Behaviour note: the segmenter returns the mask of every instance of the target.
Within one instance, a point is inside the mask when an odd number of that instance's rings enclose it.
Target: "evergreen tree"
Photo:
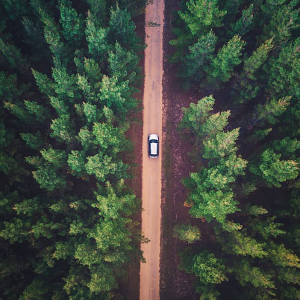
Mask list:
[[[232,26],[232,35],[238,35],[243,36],[251,29],[250,27],[253,21],[253,15],[254,7],[252,3],[248,8],[243,10],[241,18]]]
[[[120,9],[118,3],[115,8],[111,8],[110,14],[109,25],[108,39],[110,44],[115,44],[117,41],[123,48],[128,49],[129,47],[135,51],[139,49],[139,40],[135,32],[136,27],[131,19],[130,13],[125,9]]]
[[[266,149],[261,155],[258,163],[252,164],[250,168],[250,171],[259,177],[267,186],[271,186],[280,187],[281,185],[280,183],[288,180],[295,179],[299,174],[299,168],[297,162],[292,160],[280,160],[282,154],[276,154],[272,149]]]
[[[244,46],[245,42],[241,40],[241,36],[235,35],[227,44],[223,46],[216,56],[212,61],[211,67],[207,68],[205,71],[208,73],[207,78],[208,83],[215,86],[219,82],[226,82],[230,79],[233,74],[234,67],[240,64],[241,62],[240,56]]]
[[[90,12],[87,19],[85,33],[88,44],[89,53],[91,54],[93,58],[102,62],[107,58],[109,48],[108,45],[108,33],[106,28],[97,28],[94,22],[94,17],[93,17]]]
[[[174,237],[186,242],[190,244],[201,239],[201,234],[199,229],[197,226],[193,226],[189,224],[183,224],[179,225],[176,225],[174,228],[174,234],[173,232]]]
[[[60,22],[62,26],[62,32],[65,39],[70,42],[71,45],[76,45],[76,49],[78,47],[82,41],[84,34],[84,23],[81,15],[78,14],[76,10],[71,7],[71,2],[67,0],[59,0],[60,20]]]
[[[188,77],[192,77],[194,81],[198,82],[205,76],[204,69],[205,67],[206,69],[211,62],[213,58],[213,54],[216,46],[217,38],[211,30],[207,35],[199,37],[198,41],[193,45],[189,47],[190,54],[186,55],[184,68],[187,72],[183,71],[183,76]]]
[[[181,19],[183,19],[189,28],[192,35],[203,34],[207,33],[210,28],[222,26],[222,17],[228,12],[223,11],[218,8],[218,1],[216,0],[209,1],[199,0],[191,0],[186,3],[187,11],[178,13]]]

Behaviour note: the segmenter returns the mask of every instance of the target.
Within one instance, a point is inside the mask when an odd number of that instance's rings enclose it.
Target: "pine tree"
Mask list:
[[[43,139],[41,134],[40,131],[38,131],[34,134],[28,133],[20,133],[21,138],[24,140],[29,147],[36,150],[40,150],[42,148],[43,144]]]
[[[248,8],[243,10],[241,18],[232,26],[232,30],[231,34],[233,35],[237,35],[244,36],[251,28],[251,26],[253,22],[254,7],[252,3]]]
[[[98,122],[102,115],[96,105],[91,104],[87,102],[86,104],[84,101],[83,106],[83,111],[86,117],[87,122],[89,123],[93,123]]]
[[[210,114],[210,113],[213,109],[213,106],[215,101],[213,97],[211,96],[210,96],[202,98],[197,104],[191,103],[189,108],[182,108],[183,114],[183,116],[179,124],[179,128],[185,128],[191,132],[194,133],[198,134],[200,131],[205,120]]]
[[[68,166],[80,176],[84,175],[86,171],[85,168],[85,159],[86,155],[84,151],[82,151],[72,150],[70,154],[68,154],[68,161],[67,159]]]
[[[101,182],[105,182],[108,178],[109,175],[116,175],[118,179],[119,178],[121,178],[118,176],[124,176],[125,166],[122,161],[113,162],[113,158],[106,155],[96,154],[96,155],[87,157],[87,162],[85,165],[86,170],[89,175],[95,175],[96,178]]]
[[[125,143],[125,139],[123,133],[124,133],[124,129],[116,128],[109,124],[105,123],[95,123],[93,126],[93,133],[95,137],[95,143],[97,144],[104,150],[108,149],[111,155],[115,156],[120,151],[124,150]]]
[[[78,134],[78,136],[76,136],[76,138],[81,144],[83,149],[86,150],[91,149],[95,150],[96,148],[96,146],[94,142],[94,136],[92,132],[86,127],[82,127],[84,128],[81,128]]]
[[[236,145],[236,141],[239,135],[239,128],[236,128],[231,131],[227,132],[219,132],[214,136],[211,137],[207,139],[203,142],[203,148],[204,152],[203,157],[208,159],[213,158],[219,158],[224,157],[224,156],[236,151],[237,150]]]
[[[205,218],[210,223],[214,218],[221,224],[225,223],[226,217],[227,215],[235,212],[239,210],[237,207],[237,203],[234,199],[234,196],[232,192],[225,192],[218,190],[212,190],[199,194],[193,194],[189,195],[189,200],[192,199],[192,206],[189,212],[192,217],[201,218]]]
[[[182,260],[181,267],[185,269],[189,273],[194,273],[198,277],[200,282],[202,285],[213,284],[217,284],[222,282],[228,280],[225,274],[225,267],[221,259],[217,258],[213,253],[210,253],[206,250],[204,250],[190,258],[191,253],[188,251],[181,253],[181,258]]]
[[[186,23],[189,28],[192,35],[205,34],[213,27],[218,27],[222,26],[222,20],[223,16],[228,12],[219,10],[218,5],[218,1],[216,0],[209,1],[199,0],[191,0],[186,3],[187,11],[185,12],[179,12],[180,18]]]
[[[110,13],[108,39],[110,44],[115,44],[117,41],[123,48],[127,49],[130,48],[135,51],[139,50],[140,46],[139,45],[139,40],[135,32],[136,27],[131,19],[131,17],[127,10],[128,9],[120,10],[118,3],[115,8],[111,8]]]
[[[41,93],[50,96],[54,96],[54,87],[55,85],[51,79],[49,79],[47,75],[41,73],[33,69],[32,68],[32,72],[34,76],[36,83]]]
[[[128,85],[128,81],[118,82],[118,78],[112,77],[103,76],[101,84],[99,96],[104,105],[113,110],[117,116],[121,117],[128,112],[128,110],[135,108],[137,104],[135,100],[131,98],[130,93],[130,89]]]
[[[271,19],[265,25],[263,29],[263,33],[262,38],[264,40],[274,37],[274,44],[282,46],[281,45],[287,42],[290,38],[293,29],[295,29],[298,25],[297,23],[299,11],[294,7],[297,5],[297,1],[291,1],[287,4],[279,5],[271,12]]]
[[[114,48],[114,51],[110,51],[108,59],[110,72],[110,76],[118,78],[119,82],[128,80],[130,85],[136,85],[137,77],[139,74],[139,70],[137,65],[138,63],[138,56],[132,52],[129,51],[122,48],[120,44],[117,41]]]
[[[211,30],[207,35],[201,36],[198,39],[196,43],[189,47],[189,53],[191,54],[186,55],[185,62],[183,69],[183,76],[188,77],[192,77],[192,80],[198,82],[203,78],[205,74],[204,69],[206,67],[210,64],[213,58],[213,54],[216,46],[217,38],[215,34]]]
[[[27,110],[29,114],[34,115],[36,120],[42,123],[46,121],[49,118],[50,114],[49,110],[44,106],[34,101],[31,101],[25,100],[24,103]]]
[[[241,40],[241,36],[235,35],[227,44],[223,46],[216,56],[212,61],[211,67],[209,67],[205,70],[208,74],[207,75],[207,80],[209,84],[213,85],[217,85],[218,82],[227,82],[232,77],[233,73],[234,67],[240,64],[242,60],[240,58],[243,49],[245,44],[245,42]]]
[[[180,239],[180,240],[189,243],[187,244],[193,243],[200,240],[201,238],[201,234],[199,229],[197,226],[193,226],[189,224],[180,224],[182,225],[178,225],[174,226],[174,230],[173,235],[174,237]]]
[[[55,66],[52,70],[52,76],[54,80],[56,83],[54,86],[55,92],[63,99],[61,100],[67,101],[73,103],[75,97],[79,98],[78,91],[77,80],[75,75],[69,75],[67,72],[66,68],[62,66],[60,61],[56,59],[54,59]]]
[[[51,148],[47,149],[45,149],[40,151],[41,154],[44,160],[48,162],[52,165],[58,169],[59,168],[66,164],[67,155],[65,151]]]
[[[87,0],[87,4],[88,3],[90,7],[91,15],[94,16],[94,22],[98,22],[97,25],[98,26],[105,26],[107,21],[107,16],[106,1],[104,0]]]
[[[282,154],[276,154],[272,149],[266,149],[259,158],[259,162],[255,163],[250,166],[250,171],[254,174],[258,176],[267,186],[271,186],[280,187],[281,185],[280,183],[288,180],[295,179],[299,174],[299,168],[297,162],[292,160],[280,160]]]
[[[218,235],[217,239],[220,243],[224,252],[231,254],[245,256],[250,256],[254,258],[262,258],[268,256],[268,252],[266,250],[266,244],[258,242],[259,241],[247,234],[246,230],[235,230],[226,234]]]
[[[269,78],[269,86],[270,92],[274,95],[281,97],[287,96],[300,97],[300,91],[298,83],[297,78],[299,78],[299,51],[297,50],[299,46],[300,38],[299,38],[294,41],[296,42],[291,43],[286,47],[282,48],[281,52],[279,54],[278,58],[274,57],[270,59],[269,70],[270,75]]]
[[[273,289],[275,288],[274,281],[272,281],[272,275],[267,273],[263,272],[260,268],[252,266],[249,263],[246,259],[243,259],[237,264],[233,267],[233,271],[237,280],[239,281],[242,286],[244,286],[248,283],[252,284],[255,288],[259,288],[260,287],[262,288]]]
[[[44,37],[46,41],[49,45],[49,47],[51,51],[54,56],[55,57],[60,60],[65,64],[67,63],[68,59],[68,52],[62,40],[59,29],[58,25],[57,25],[52,17],[46,9],[46,8],[42,6],[42,2],[32,0],[31,3],[34,9],[38,11],[40,18],[40,19],[44,25]]]
[[[80,44],[81,43],[84,36],[83,31],[84,33],[83,27],[84,29],[84,22],[81,15],[77,13],[75,9],[71,7],[71,2],[67,0],[59,0],[60,20],[60,22],[62,26],[62,32],[65,39],[70,42],[70,46],[71,44],[74,48],[75,44],[77,49]]]
[[[37,170],[32,172],[34,179],[37,181],[41,188],[44,188],[50,191],[54,190],[55,189],[62,189],[66,187],[66,183],[65,179],[63,175],[58,173],[52,166],[48,165],[40,166]]]
[[[95,23],[94,20],[93,16],[90,12],[87,19],[85,32],[87,43],[88,41],[88,46],[89,52],[95,60],[100,60],[98,61],[102,62],[107,58],[109,49],[108,42],[108,30],[105,28],[100,27],[98,28]]]
[[[98,191],[100,192],[97,195],[97,201],[95,204],[91,205],[99,210],[99,214],[103,217],[116,220],[124,216],[129,216],[138,208],[136,199],[135,195],[128,193],[124,189],[124,180],[120,179],[115,188],[108,180],[105,184],[105,192]]]
[[[0,40],[0,51],[7,61],[10,68],[14,69],[15,71],[19,71],[20,73],[24,73],[26,74],[28,70],[28,64],[27,59],[25,59],[21,52],[17,47],[12,44],[6,43],[1,37]]]

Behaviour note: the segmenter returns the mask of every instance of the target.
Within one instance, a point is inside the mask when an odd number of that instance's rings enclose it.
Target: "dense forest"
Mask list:
[[[126,179],[130,178],[130,166],[123,161],[133,147],[125,134],[129,127],[128,114],[138,108],[138,101],[134,96],[142,81],[141,71],[138,65],[144,45],[136,33],[132,18],[141,13],[145,5],[145,0],[82,0],[78,1],[62,0],[0,0],[0,94],[1,99],[0,114],[0,179],[1,183],[0,202],[0,299],[19,300],[71,299],[75,300],[104,299],[124,299],[117,291],[119,279],[130,262],[141,258],[139,247],[142,238],[137,222],[133,221],[132,215],[140,209],[140,202],[126,184]]]
[[[188,135],[194,146],[190,157],[197,170],[182,180],[189,192],[184,206],[189,207],[190,219],[174,228],[174,236],[188,244],[181,254],[181,269],[196,276],[195,289],[201,300],[229,299],[244,300],[290,300],[300,299],[300,156],[300,97],[299,81],[300,75],[299,0],[235,0],[191,0],[182,2],[174,23],[174,38],[170,43],[175,51],[170,61],[178,66],[178,76],[183,83],[183,87],[202,95],[200,100],[183,109],[183,116],[178,129],[184,136]],[[210,225],[205,227],[207,240],[201,240],[201,225],[190,224],[195,217]]]

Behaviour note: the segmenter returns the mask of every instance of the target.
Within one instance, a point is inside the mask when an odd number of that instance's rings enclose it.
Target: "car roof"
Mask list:
[[[157,143],[151,143],[151,147],[150,145],[151,149],[151,154],[153,155],[157,155],[158,154],[157,151],[158,150]]]

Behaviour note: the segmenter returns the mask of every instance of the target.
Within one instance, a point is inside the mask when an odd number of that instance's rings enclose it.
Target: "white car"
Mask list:
[[[157,134],[149,134],[148,139],[148,149],[149,157],[152,158],[157,158],[159,154],[159,138]]]

